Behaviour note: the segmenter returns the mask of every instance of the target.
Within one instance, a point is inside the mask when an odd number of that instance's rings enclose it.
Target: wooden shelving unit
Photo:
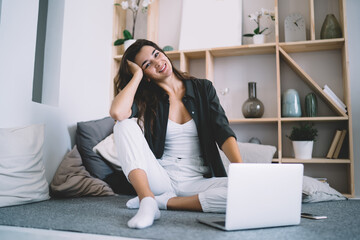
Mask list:
[[[276,92],[272,93],[276,96],[276,111],[273,115],[257,119],[247,119],[242,116],[228,119],[233,126],[250,125],[255,125],[260,128],[265,127],[275,129],[277,141],[277,154],[273,161],[275,163],[303,163],[306,169],[311,169],[313,165],[322,164],[325,171],[328,166],[346,165],[341,175],[345,176],[342,181],[346,182],[346,188],[339,190],[349,197],[354,197],[354,169],[352,129],[351,108],[349,91],[348,68],[347,40],[345,12],[345,0],[338,0],[339,4],[339,14],[343,32],[343,38],[321,40],[315,38],[315,32],[320,30],[315,28],[316,9],[314,9],[314,0],[309,0],[309,37],[307,41],[291,42],[281,42],[279,39],[279,11],[281,11],[281,5],[280,0],[275,0],[275,42],[256,45],[253,44],[229,47],[202,49],[187,51],[175,51],[167,52],[169,58],[180,63],[180,70],[188,72],[191,64],[191,60],[198,59],[202,59],[205,64],[205,77],[213,82],[219,81],[215,77],[215,72],[216,59],[226,57],[261,55],[270,54],[274,55],[276,78]],[[296,159],[288,154],[284,154],[285,136],[287,133],[285,130],[288,124],[309,121],[319,125],[329,124],[335,128],[339,125],[344,126],[348,129],[346,152],[345,156],[340,159],[326,159],[325,155],[307,160]],[[298,53],[305,53],[314,52],[317,54],[328,51],[335,51],[341,51],[341,62],[343,94],[343,100],[347,106],[347,114],[340,109],[331,98],[326,95],[319,84],[301,67],[292,55]],[[286,80],[281,78],[282,70],[281,63],[285,63],[302,80],[333,113],[330,115],[314,117],[308,117],[286,118],[281,116],[281,100],[282,86]],[[148,21],[148,39],[157,42],[159,4],[161,4],[161,0],[152,0],[156,4],[151,4],[149,8]],[[118,11],[114,11],[114,32],[123,31],[120,26],[124,26],[124,19]],[[118,49],[113,51],[113,75],[115,77],[121,56],[121,50]],[[332,139],[327,139],[325,144],[329,144]],[[333,183],[341,179],[332,179]],[[114,38],[115,40],[117,35],[115,32]]]

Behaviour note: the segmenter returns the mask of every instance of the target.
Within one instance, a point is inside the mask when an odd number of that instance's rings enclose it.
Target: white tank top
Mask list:
[[[201,156],[200,144],[197,130],[196,125],[193,119],[192,119],[187,122],[183,124],[179,124],[174,122],[169,119],[168,122],[165,143],[164,154],[169,156],[181,158],[196,157]]]

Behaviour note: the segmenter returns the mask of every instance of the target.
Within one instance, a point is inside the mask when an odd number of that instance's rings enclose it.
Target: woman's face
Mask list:
[[[141,67],[147,77],[153,80],[162,80],[167,78],[172,75],[172,68],[171,64],[169,60],[164,54],[153,47],[151,46],[143,46],[135,58],[135,63]]]

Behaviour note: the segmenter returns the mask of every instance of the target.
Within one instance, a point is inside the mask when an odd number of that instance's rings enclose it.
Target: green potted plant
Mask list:
[[[250,18],[250,21],[254,21],[256,23],[256,27],[253,32],[253,33],[244,34],[243,36],[246,37],[252,37],[253,39],[253,43],[256,44],[261,44],[265,42],[265,36],[264,32],[269,28],[267,27],[266,27],[262,29],[260,27],[261,20],[259,20],[263,17],[270,17],[272,21],[275,21],[275,12],[267,10],[268,9],[261,8],[261,10],[247,16]]]
[[[114,46],[118,46],[124,44],[124,50],[126,50],[130,45],[136,41],[134,38],[136,22],[138,12],[141,0],[125,0],[120,3],[116,3],[113,5],[117,6],[121,6],[124,10],[130,10],[132,13],[132,24],[133,24],[131,34],[126,28],[123,32],[123,38],[118,39],[114,42]],[[142,0],[142,2],[141,6],[142,12],[146,12],[151,2],[151,0]]]
[[[302,159],[311,159],[312,157],[313,144],[316,139],[318,131],[314,126],[313,124],[307,123],[300,123],[300,125],[298,126],[294,126],[290,135],[290,136],[286,135],[292,142],[293,147],[295,155],[295,158]]]
[[[114,42],[114,46],[118,46],[124,44],[125,41],[133,39],[133,37],[129,31],[125,29],[123,32],[123,34],[124,38],[118,39]]]

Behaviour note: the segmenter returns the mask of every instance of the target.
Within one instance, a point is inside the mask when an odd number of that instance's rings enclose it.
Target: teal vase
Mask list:
[[[334,14],[328,14],[325,19],[321,29],[320,36],[321,39],[325,39],[340,38],[342,37],[342,32],[341,27]]]
[[[298,92],[294,89],[288,89],[283,93],[282,100],[282,116],[285,117],[301,117],[302,114],[301,109],[300,100]]]
[[[317,99],[315,94],[313,93],[309,93],[305,98],[305,115],[308,117],[316,117],[317,115]]]

